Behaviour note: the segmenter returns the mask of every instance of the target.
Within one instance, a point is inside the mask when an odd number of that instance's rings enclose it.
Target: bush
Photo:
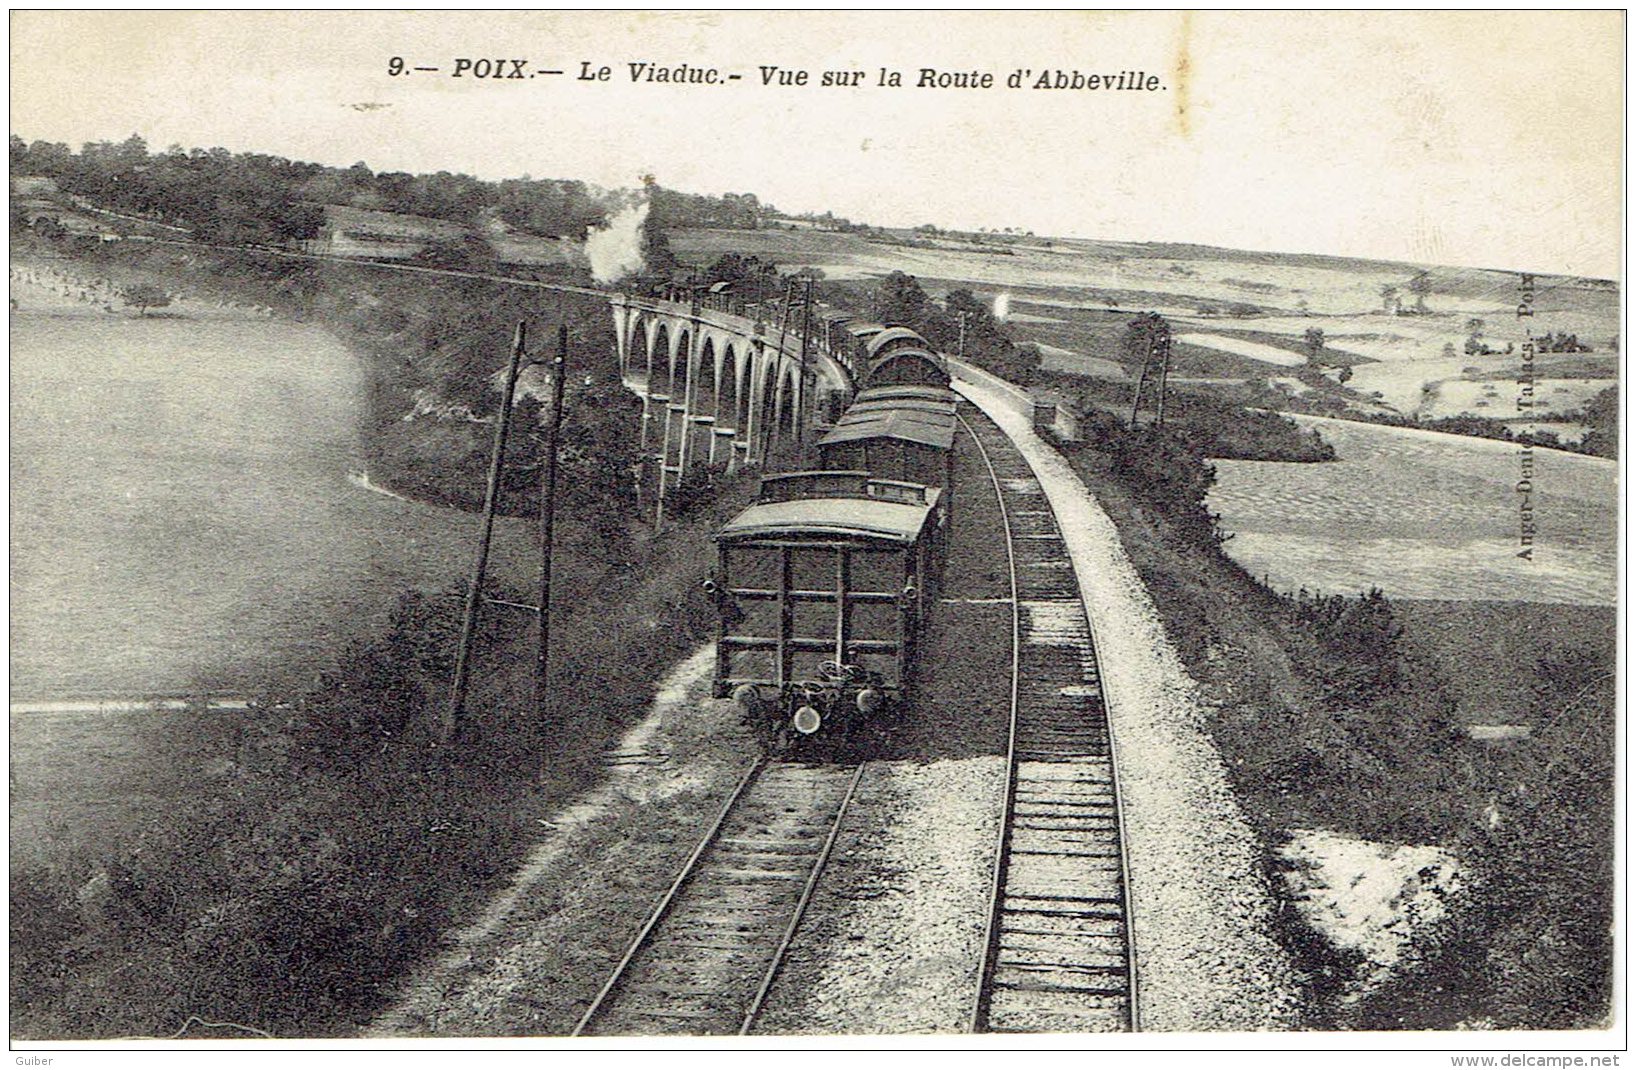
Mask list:
[[[1463,815],[1455,849],[1465,864],[1469,882],[1452,921],[1421,955],[1421,969],[1395,983],[1373,1000],[1374,1010],[1407,1028],[1446,1028],[1474,1020],[1499,1029],[1573,1029],[1605,1027],[1610,1013],[1613,978],[1616,703],[1613,664],[1602,656],[1545,649],[1533,670],[1533,737],[1491,754],[1485,763],[1487,798]]]
[[[1109,456],[1111,473],[1143,506],[1170,523],[1181,534],[1190,539],[1216,543],[1220,538],[1215,516],[1209,512],[1205,502],[1216,472],[1187,440],[1167,428],[1151,427],[1126,430],[1110,415],[1104,415],[1091,422],[1088,443]]]
[[[611,739],[646,713],[658,677],[710,632],[713,619],[701,590],[713,521],[675,525],[643,554],[641,569],[611,575],[593,597],[563,606],[555,618],[554,695],[543,719],[533,709],[531,622],[486,612],[474,663],[469,738],[454,746],[437,746],[426,731],[444,700],[461,604],[455,593],[406,594],[379,640],[355,644],[308,694],[249,713],[231,791],[183,805],[117,852],[14,870],[12,882],[13,1033],[34,1038],[169,1035],[191,1015],[286,1036],[348,1035],[379,1011],[400,976],[437,947],[437,936],[494,891],[538,831],[529,818],[590,781]]]

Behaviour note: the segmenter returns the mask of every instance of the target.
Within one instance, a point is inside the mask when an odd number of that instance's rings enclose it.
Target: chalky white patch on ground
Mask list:
[[[1442,921],[1464,883],[1458,860],[1439,847],[1379,843],[1322,830],[1297,830],[1279,853],[1295,866],[1286,880],[1300,911],[1310,925],[1337,947],[1360,952],[1365,960],[1348,998],[1355,1001],[1389,977],[1411,945]]]
[[[997,393],[959,380],[956,387],[994,419],[1018,445],[1040,479],[1060,523],[1096,638],[1110,720],[1116,737],[1138,968],[1141,1024],[1146,1030],[1267,1030],[1293,1027],[1298,1009],[1290,961],[1271,933],[1273,899],[1260,873],[1256,840],[1228,785],[1224,767],[1208,736],[1197,690],[1168,639],[1156,609],[1119,542],[1117,531],[1070,467]]]
[[[843,839],[807,918],[832,919],[832,931],[802,930],[757,1027],[757,1032],[832,1033],[840,1022],[848,1033],[955,1033],[967,1031],[975,997],[1002,805],[1004,759],[997,756],[915,763],[871,762],[846,820],[857,839]]]
[[[368,1032],[377,1037],[413,1032],[417,1022],[436,1014],[452,985],[464,978],[478,948],[496,936],[559,860],[577,848],[603,815],[626,799],[654,803],[699,786],[699,776],[675,776],[673,771],[649,765],[615,765],[599,785],[540,821],[550,836],[533,848],[507,889],[492,899],[473,923],[448,936],[446,949],[427,970],[411,980],[394,1006],[377,1019]],[[715,644],[707,642],[661,679],[648,715],[621,737],[612,754],[625,755],[650,752],[667,714],[693,701],[709,681],[714,668]]]

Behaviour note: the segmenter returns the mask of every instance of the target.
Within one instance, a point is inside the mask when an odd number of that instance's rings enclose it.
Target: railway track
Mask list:
[[[959,422],[975,441],[992,480],[1006,530],[1013,608],[1013,649],[1007,779],[1001,837],[997,849],[982,973],[970,1027],[976,1032],[1123,1031],[1138,1029],[1136,974],[1114,754],[1092,636],[1071,563],[1052,509],[1030,467],[1002,430],[963,402]]]
[[[751,1030],[829,857],[864,766],[853,766],[762,760],[747,772],[574,1030],[574,1035],[745,1034]]]

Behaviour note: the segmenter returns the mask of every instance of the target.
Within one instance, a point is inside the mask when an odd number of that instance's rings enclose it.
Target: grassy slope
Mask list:
[[[1311,639],[1292,618],[1289,607],[1209,544],[1179,536],[1095,450],[1071,452],[1072,463],[1113,520],[1185,662],[1215,711],[1210,728],[1246,812],[1270,848],[1291,829],[1320,827],[1389,842],[1439,842],[1467,861],[1472,885],[1455,918],[1402,982],[1356,1006],[1338,1000],[1349,964],[1288,911],[1284,936],[1307,972],[1312,1027],[1447,1028],[1472,1019],[1513,1027],[1564,1027],[1595,1019],[1607,994],[1599,927],[1611,904],[1611,880],[1603,881],[1612,833],[1604,786],[1593,770],[1612,753],[1610,676],[1614,655],[1611,612],[1601,608],[1492,603],[1409,603],[1394,607],[1404,635],[1400,648],[1413,690],[1434,710],[1437,695],[1447,695],[1456,720],[1493,721],[1501,699],[1520,721],[1550,721],[1545,737],[1503,754],[1405,719],[1401,727],[1370,720],[1368,711],[1330,712]],[[1528,966],[1528,933],[1551,933],[1551,969]],[[1546,676],[1538,659],[1566,653],[1574,669]],[[1607,711],[1582,685],[1606,687]],[[1282,865],[1269,852],[1269,873]],[[1423,995],[1435,978],[1436,999]]]
[[[1580,651],[1611,662],[1616,640],[1617,613],[1613,607],[1509,602],[1404,600],[1394,601],[1409,649],[1440,670],[1464,724],[1530,723],[1534,718],[1527,686],[1535,662],[1549,649]]]
[[[605,540],[570,516],[559,533],[556,693],[544,724],[532,713],[530,632],[515,615],[487,614],[470,702],[475,741],[450,748],[434,746],[425,728],[445,695],[458,598],[419,600],[384,641],[356,646],[314,691],[179,740],[189,717],[168,719],[79,777],[85,798],[45,819],[59,835],[13,869],[11,1026],[15,1035],[37,1038],[169,1034],[192,1014],[285,1035],[344,1035],[376,1012],[393,979],[434,948],[437,935],[488,896],[527,846],[541,809],[590,781],[605,743],[645,712],[654,680],[707,630],[696,592],[716,516],[705,510],[655,541],[636,540],[611,561]],[[170,249],[105,251],[96,267],[123,279],[155,278],[282,307],[360,337],[376,371],[435,358],[420,374],[436,380],[440,361],[461,363],[464,335],[431,338],[415,314],[447,303],[420,279],[393,285],[353,269],[259,268]],[[520,307],[462,291],[453,300],[480,314],[462,329],[503,338]],[[469,497],[470,464],[430,471],[453,501]],[[386,455],[377,479],[394,483],[393,458],[412,457],[413,441]],[[375,400],[402,403],[403,391],[382,380]],[[403,430],[394,413],[377,412],[379,424]],[[574,352],[596,352],[589,337]]]

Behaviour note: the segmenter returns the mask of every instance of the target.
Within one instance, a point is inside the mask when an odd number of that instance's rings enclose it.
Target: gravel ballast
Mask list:
[[[975,999],[1004,788],[1004,759],[997,756],[929,762],[873,762],[868,765],[829,866],[757,1024],[757,1033],[957,1033],[967,1031]]]
[[[1108,711],[1116,743],[1138,968],[1140,1020],[1144,1031],[1286,1030],[1297,1025],[1298,999],[1292,963],[1271,932],[1274,899],[1261,873],[1257,841],[1228,785],[1225,769],[1206,731],[1201,697],[1166,635],[1158,612],[1121,545],[1116,529],[1065,460],[996,391],[959,380],[955,385],[1006,432],[1034,469],[1057,516],[1078,579],[1095,638]]]

